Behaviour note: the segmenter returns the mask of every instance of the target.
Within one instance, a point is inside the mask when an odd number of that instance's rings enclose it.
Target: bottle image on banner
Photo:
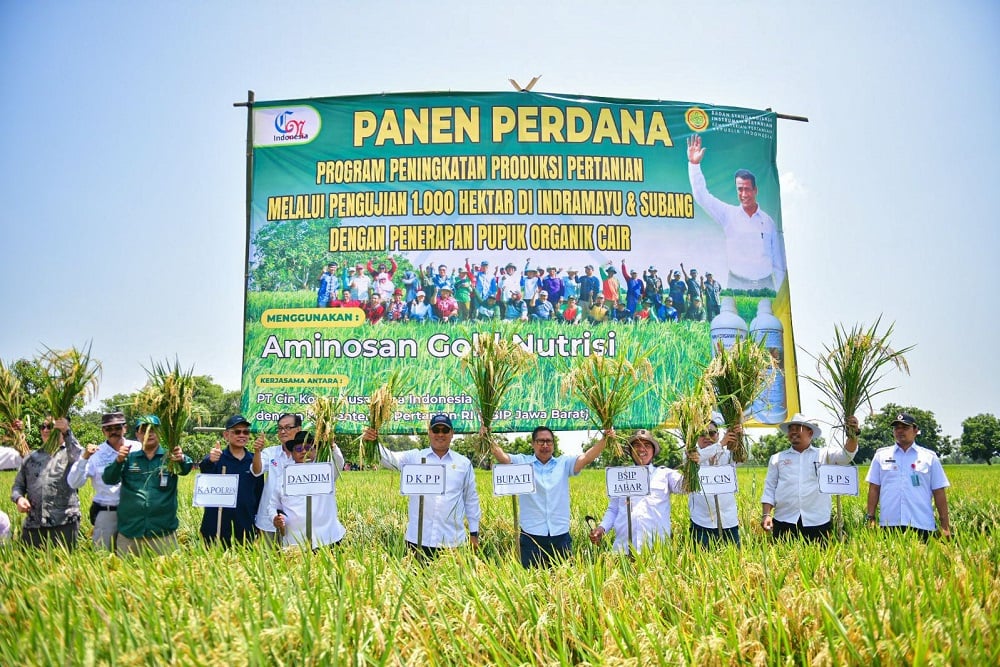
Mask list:
[[[758,301],[757,315],[750,324],[750,334],[756,342],[763,340],[775,363],[775,367],[767,371],[768,379],[764,390],[753,405],[753,416],[762,423],[775,424],[782,422],[786,418],[787,410],[785,398],[784,362],[783,345],[783,326],[779,319],[773,315],[770,298]]]
[[[739,338],[747,338],[748,328],[746,323],[740,316],[737,311],[734,297],[727,296],[722,298],[720,306],[720,313],[713,318],[710,324],[710,334],[712,345],[712,355],[715,356],[718,342],[721,341],[725,349],[731,348]]]

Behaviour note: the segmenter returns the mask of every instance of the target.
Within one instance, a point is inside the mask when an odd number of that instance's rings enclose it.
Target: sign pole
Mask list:
[[[632,541],[633,539],[632,516],[631,505],[631,497],[626,495],[625,501],[627,513],[627,530],[628,546],[629,552],[633,551]]]
[[[424,506],[424,495],[420,495],[418,501],[418,520],[417,543],[418,548],[422,549],[423,545],[422,541]],[[426,457],[421,457],[421,464],[426,464]]]
[[[311,550],[312,547],[312,502],[313,496],[309,494],[306,498],[306,532],[307,542]]]
[[[722,537],[721,512],[718,494],[715,494],[714,497],[716,514],[717,526],[717,533],[720,538]]]
[[[217,527],[216,536],[217,540],[221,540],[222,517],[223,509],[222,507],[219,507],[217,511]],[[222,466],[221,470],[221,474],[226,474],[226,467]]]

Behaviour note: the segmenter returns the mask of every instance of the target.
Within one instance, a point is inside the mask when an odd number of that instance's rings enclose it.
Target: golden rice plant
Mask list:
[[[29,450],[25,431],[30,430],[30,419],[25,419],[23,407],[23,389],[20,381],[10,368],[0,358],[0,444],[14,448],[22,457],[27,455]]]
[[[498,334],[482,333],[474,335],[471,349],[461,358],[461,365],[468,373],[474,387],[473,400],[480,413],[482,425],[486,434],[475,438],[477,453],[482,460],[489,456],[493,445],[498,441],[492,432],[492,423],[498,409],[502,406],[504,397],[514,385],[519,377],[528,372],[536,362],[536,358],[522,346]]]
[[[813,357],[816,361],[816,376],[805,376],[825,397],[820,402],[829,411],[848,437],[858,434],[847,433],[846,418],[855,414],[862,404],[868,403],[870,411],[872,398],[893,389],[890,387],[875,389],[888,373],[894,369],[910,374],[904,354],[914,348],[910,346],[899,350],[892,349],[889,340],[895,326],[891,323],[885,332],[879,332],[881,316],[868,328],[857,324],[849,331],[842,325],[836,325],[833,345],[825,345],[822,353]]]
[[[370,396],[368,421],[371,428],[377,431],[386,423],[390,421],[399,404],[397,396],[405,392],[403,374],[401,370],[397,369],[391,372],[387,377],[386,382],[377,388]],[[364,440],[359,437],[359,464],[364,469]]]
[[[750,338],[739,338],[728,350],[720,340],[716,344],[715,355],[704,371],[704,382],[714,394],[716,403],[725,423],[727,430],[742,425],[744,417],[756,399],[767,386],[767,371],[775,367],[775,360],[766,348],[764,341],[756,341]],[[743,463],[749,458],[745,434],[736,442],[731,456],[736,463]]]
[[[578,359],[563,377],[561,387],[563,395],[575,397],[589,409],[591,425],[603,431],[613,428],[616,421],[647,393],[652,389],[653,370],[649,358],[653,350],[643,352],[627,350],[615,357],[593,354]],[[614,456],[623,457],[625,437],[616,433],[609,445]]]
[[[326,396],[317,398],[309,411],[309,415],[314,425],[314,438],[316,445],[316,461],[324,462],[333,461],[333,448],[338,421],[337,417],[344,409],[346,398],[342,394],[335,397]]]
[[[90,342],[82,352],[73,347],[68,350],[62,351],[46,348],[40,359],[48,374],[41,393],[48,412],[54,419],[67,417],[75,402],[82,396],[87,401],[95,395],[99,386],[102,366],[101,362],[91,357],[91,345]],[[42,447],[51,454],[58,450],[60,434],[57,429],[53,429]]]
[[[671,406],[671,417],[678,425],[679,436],[683,444],[686,454],[698,451],[698,438],[707,431],[711,422],[715,396],[711,388],[703,377],[698,377],[687,392],[680,394]],[[685,490],[690,493],[700,491],[699,464],[685,457],[682,467]]]
[[[175,357],[174,364],[155,362],[146,371],[149,379],[145,387],[138,392],[135,401],[136,408],[141,413],[156,415],[160,420],[161,424],[158,429],[162,445],[167,452],[165,467],[169,473],[176,474],[180,471],[179,463],[171,460],[170,452],[180,445],[180,441],[192,413],[193,397],[195,385],[193,367],[185,370],[180,367],[179,362]]]

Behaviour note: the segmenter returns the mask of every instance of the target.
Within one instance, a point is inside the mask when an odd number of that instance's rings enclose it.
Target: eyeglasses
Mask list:
[[[293,425],[281,425],[279,424],[277,428],[278,431],[286,431],[295,428],[295,426]]]
[[[306,445],[298,445],[293,448],[293,452],[300,453],[307,452],[313,449],[313,445],[304,446]]]
[[[104,426],[103,425],[102,430],[107,431],[118,431],[123,430],[123,426],[121,425],[107,425],[109,426]]]
[[[446,426],[435,426],[431,428],[431,433],[436,434],[445,434],[449,433],[453,430]]]
[[[250,430],[248,429],[231,429],[231,432],[236,435],[248,435],[250,434]]]
[[[718,435],[720,431],[716,430],[707,430],[706,435],[710,437],[714,437]]]
[[[554,444],[554,440],[552,439],[537,439],[533,441],[535,444],[542,445],[549,445]]]
[[[52,424],[43,424],[38,428],[42,431],[46,430],[50,430],[53,428]]]

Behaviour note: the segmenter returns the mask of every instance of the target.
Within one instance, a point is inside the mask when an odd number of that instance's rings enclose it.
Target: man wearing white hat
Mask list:
[[[832,444],[819,448],[812,446],[812,440],[822,434],[818,425],[801,414],[797,414],[779,427],[787,436],[791,444],[789,449],[774,454],[769,461],[762,498],[763,511],[762,526],[765,531],[772,531],[776,538],[788,535],[800,536],[813,540],[824,539],[830,531],[832,501],[830,496],[819,492],[819,466],[827,464],[843,465],[852,462],[858,447],[858,420],[853,416],[846,418],[848,438],[844,448]]]

